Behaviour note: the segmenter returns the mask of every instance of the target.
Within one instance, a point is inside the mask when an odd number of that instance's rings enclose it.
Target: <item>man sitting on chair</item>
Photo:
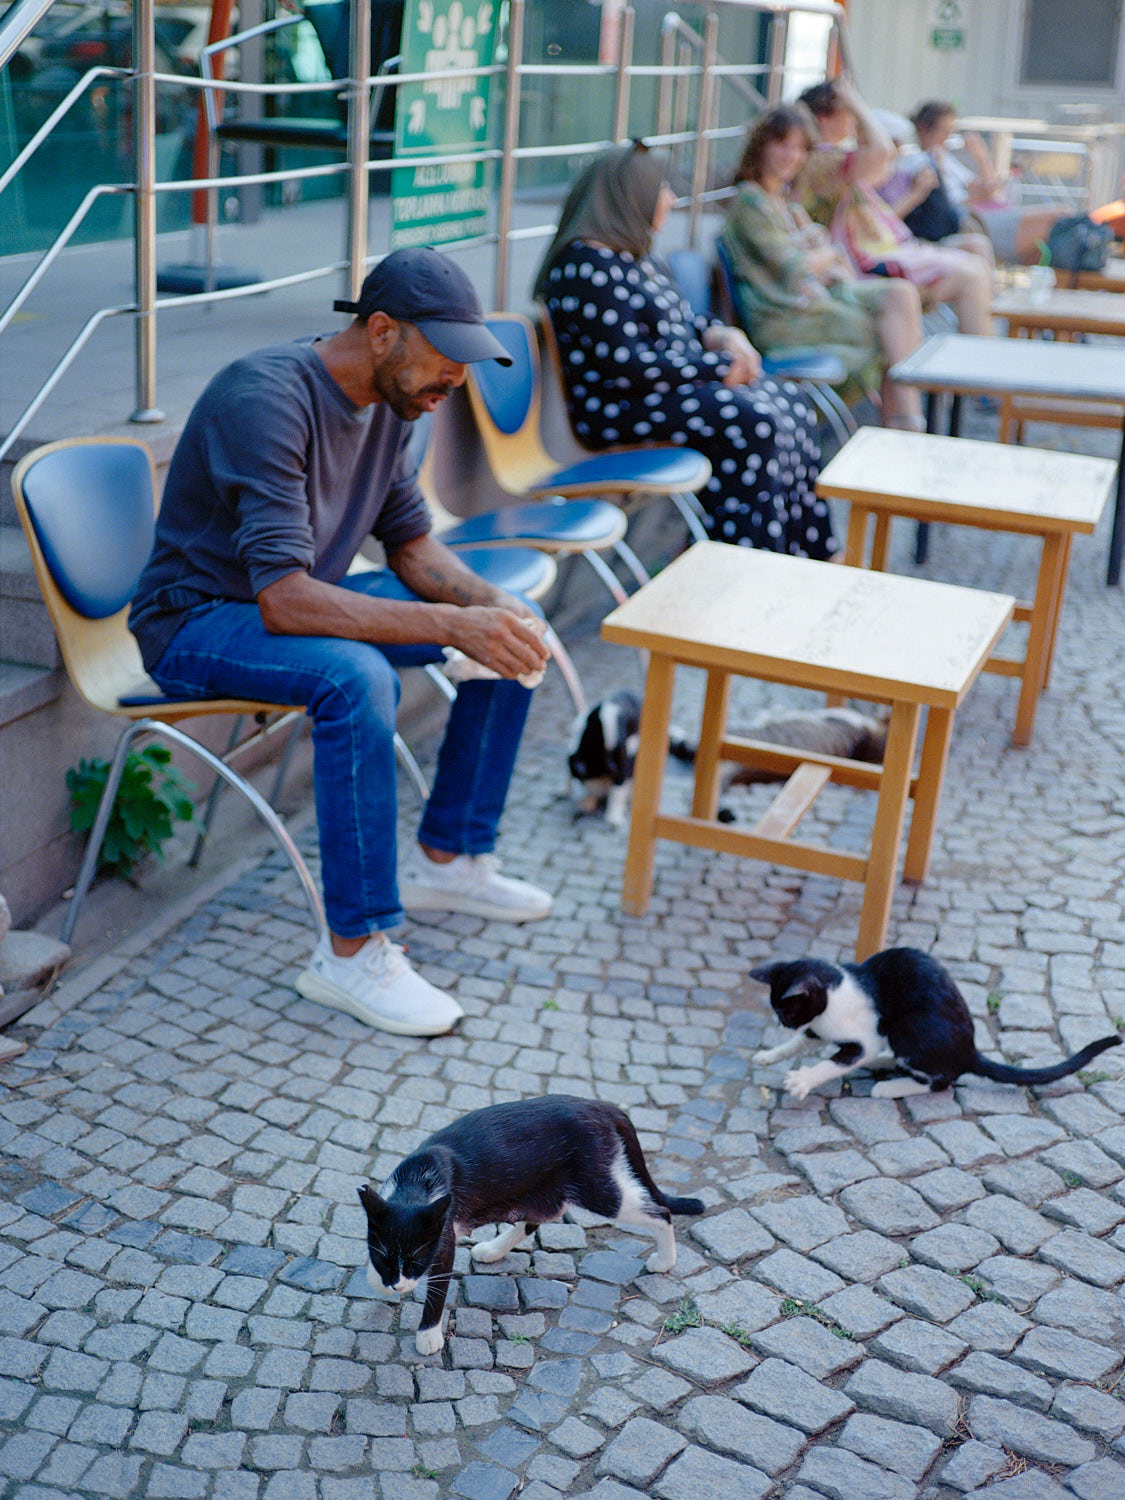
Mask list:
[[[366,277],[358,301],[334,304],[356,318],[344,331],[259,350],[220,371],[194,406],[171,461],[151,556],[135,593],[130,618],[147,670],[172,697],[239,697],[306,706],[313,723],[315,793],[329,939],[322,938],[296,985],[301,994],[399,1035],[441,1035],[464,1014],[455,1000],[418,975],[386,935],[410,911],[453,911],[517,922],[544,917],[552,904],[544,890],[500,875],[491,853],[531,695],[516,678],[542,670],[547,658],[530,605],[480,580],[435,538],[407,448],[411,423],[464,382],[467,362],[510,359],[485,326],[478,297],[461,269],[431,248],[392,252]],[[395,668],[437,662],[448,644],[500,675],[463,682],[454,701],[410,870],[396,879]],[[389,568],[349,576],[347,570],[368,535],[383,544]]]

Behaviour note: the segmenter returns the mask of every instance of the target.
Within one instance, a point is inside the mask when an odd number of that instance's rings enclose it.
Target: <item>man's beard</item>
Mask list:
[[[427,397],[436,396],[444,400],[453,388],[452,383],[445,381],[412,388],[404,384],[399,375],[407,366],[404,336],[400,333],[397,342],[381,365],[375,367],[372,376],[374,387],[381,398],[400,419],[411,422],[417,420],[425,409],[422,403]]]

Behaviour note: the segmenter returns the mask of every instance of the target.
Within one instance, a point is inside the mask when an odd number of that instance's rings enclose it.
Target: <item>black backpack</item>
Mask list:
[[[1051,266],[1057,270],[1077,272],[1099,272],[1105,267],[1114,235],[1110,226],[1097,224],[1085,213],[1059,219],[1050,230],[1047,240]]]
[[[935,242],[960,232],[961,224],[959,215],[949,200],[944,184],[939,176],[938,184],[925,199],[904,217],[904,223],[918,239]]]

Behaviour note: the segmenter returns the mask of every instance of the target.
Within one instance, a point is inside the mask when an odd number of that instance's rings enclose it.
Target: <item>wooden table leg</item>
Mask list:
[[[1042,687],[1044,691],[1049,687],[1058,635],[1058,631],[1069,572],[1073,541],[1073,534],[1068,532],[1064,535],[1062,555],[1060,566],[1060,579],[1054,605],[1054,612],[1050,627],[1049,645],[1045,660]]]
[[[652,890],[655,843],[654,825],[659,809],[667,755],[675,666],[672,658],[650,653],[641,717],[634,775],[634,790],[629,838],[623,878],[622,909],[628,914],[640,916],[647,910]]]
[[[891,528],[893,517],[887,512],[881,511],[876,516],[870,568],[876,571],[885,571],[889,547]]]
[[[848,526],[843,559],[845,565],[857,567],[865,566],[867,524],[870,511],[854,501],[850,508]]]
[[[1057,532],[1044,536],[1039,572],[1031,613],[1027,649],[1022,675],[1013,742],[1017,746],[1026,746],[1030,741],[1040,691],[1047,672],[1053,647],[1051,626],[1058,616],[1058,601],[1063,579],[1063,539]]]
[[[714,821],[717,813],[721,762],[719,756],[719,745],[726,732],[730,695],[731,673],[720,669],[708,670],[705,699],[702,713],[700,735],[694,765],[695,774],[692,809],[692,817]]]
[[[907,805],[920,710],[916,703],[897,702],[893,705],[881,778],[856,949],[857,960],[862,961],[881,948],[884,943],[897,871],[897,861]]]
[[[953,727],[953,710],[931,707],[928,711],[926,732],[924,737],[910,830],[904,862],[903,879],[913,883],[922,883],[928,872],[934,827],[941,794]]]
[[[1120,583],[1123,555],[1125,548],[1125,426],[1123,426],[1122,442],[1118,461],[1117,480],[1111,536],[1107,568],[1107,586],[1116,586]]]

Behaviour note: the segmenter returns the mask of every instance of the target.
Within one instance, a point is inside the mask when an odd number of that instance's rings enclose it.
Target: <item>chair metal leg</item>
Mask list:
[[[429,784],[410,748],[397,731],[394,736],[394,749],[398,758],[422,803],[426,802],[429,796]]]
[[[109,768],[105,785],[75,883],[71,900],[60,934],[63,944],[69,944],[81,906],[96,871],[97,861],[122,775],[126,758],[133,739],[137,736],[138,726],[146,722],[142,720],[127,726],[119,739]]]
[[[270,806],[276,806],[294,754],[304,720],[301,711],[292,710],[277,719],[273,724],[267,724],[263,716],[258,716],[259,728],[240,745],[243,715],[235,718],[224,759],[229,761],[234,753],[254,741],[264,740],[282,727],[292,717],[294,721],[285,748],[280,759],[268,800]],[[221,779],[216,779],[210,791],[194,846],[188,862],[190,868],[197,867],[209,834],[219,797],[225,784]]]
[[[207,840],[220,795],[225,784],[222,779],[216,777],[208,796],[188,864],[191,869],[197,867]],[[226,751],[226,756],[230,755],[238,743],[241,733],[244,716],[239,714],[234,720]]]
[[[831,429],[841,447],[845,445],[852,433],[848,426],[841,418],[835,406],[825,399],[823,389],[813,382],[801,382],[801,388],[823,419]]]
[[[706,513],[693,492],[676,492],[669,497],[684,521],[693,541],[705,541],[710,539],[702,518]]]
[[[277,807],[285,780],[299,741],[304,722],[303,717],[297,719],[291,730],[280,760],[268,800],[272,806]]]
[[[639,586],[642,586],[650,581],[650,575],[633,550],[623,539],[614,544],[614,551],[629,571]]]
[[[832,386],[822,383],[816,383],[818,392],[822,398],[838,415],[848,435],[852,437],[858,429],[858,423],[853,414],[836,390]]]
[[[429,664],[423,669],[430,680],[440,693],[448,702],[452,703],[456,697],[456,687],[436,664]]]
[[[618,579],[600,554],[592,550],[586,550],[581,554],[599,579],[607,589],[616,603],[620,605],[625,603],[628,595]]]
[[[588,705],[582,682],[571,658],[554,629],[548,624],[543,640],[549,650],[563,678],[572,699],[577,714],[584,717],[588,711]]]
[[[116,795],[130,744],[138,735],[149,734],[169,740],[199,758],[247,800],[272,833],[288,859],[300,882],[319,937],[327,933],[327,926],[319,893],[304,860],[280,818],[255,788],[206,747],[174,726],[150,719],[140,719],[128,726],[118,743],[76,884],[73,899],[63,927],[62,940],[67,943],[73,931],[81,904],[93,878],[102,841]]]

